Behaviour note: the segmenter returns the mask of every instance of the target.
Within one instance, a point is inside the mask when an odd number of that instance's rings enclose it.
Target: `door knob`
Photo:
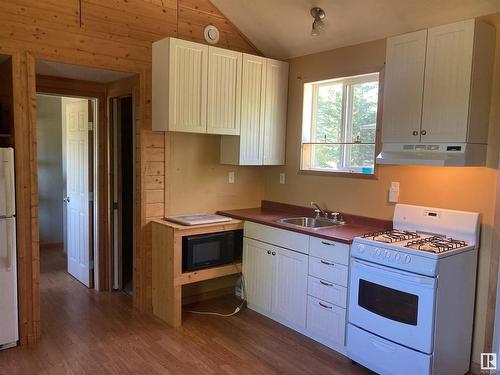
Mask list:
[[[419,134],[418,131],[413,131],[412,135],[413,133],[413,136],[417,136]]]
[[[67,197],[63,199],[63,202],[66,203],[70,203],[70,197]]]

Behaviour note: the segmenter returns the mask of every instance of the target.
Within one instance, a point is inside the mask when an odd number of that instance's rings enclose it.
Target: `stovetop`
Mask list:
[[[397,229],[380,232],[369,233],[360,237],[365,239],[386,244],[391,244],[397,247],[403,248],[407,248],[425,252],[435,253],[437,254],[463,248],[470,246],[467,242],[440,235],[432,235]]]

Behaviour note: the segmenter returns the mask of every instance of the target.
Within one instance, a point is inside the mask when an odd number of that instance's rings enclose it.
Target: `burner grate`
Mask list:
[[[435,236],[416,240],[409,241],[405,246],[405,247],[429,252],[440,253],[468,246],[467,242],[460,240],[455,240],[451,238],[447,238]]]
[[[393,230],[384,231],[378,232],[374,232],[363,235],[362,238],[367,238],[378,242],[391,243],[420,238],[418,234],[414,232],[393,229]]]

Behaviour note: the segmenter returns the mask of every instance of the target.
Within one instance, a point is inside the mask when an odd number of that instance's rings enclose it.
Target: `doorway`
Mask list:
[[[111,137],[113,174],[111,183],[113,230],[113,290],[122,290],[129,295],[133,295],[133,262],[134,240],[134,174],[134,150],[133,101],[131,96],[110,98]]]
[[[37,94],[37,145],[40,237],[40,252],[58,253],[60,258],[65,257],[65,271],[88,288],[93,288],[95,277],[94,273],[95,245],[94,216],[97,211],[94,198],[97,192],[95,173],[97,160],[95,153],[97,118],[97,98],[70,97]]]

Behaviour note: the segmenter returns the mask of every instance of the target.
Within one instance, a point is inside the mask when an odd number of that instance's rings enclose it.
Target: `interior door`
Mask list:
[[[271,254],[275,259],[273,292],[272,299],[272,313],[275,315],[300,327],[305,328],[306,324],[307,292],[308,262],[308,257],[307,255],[287,250],[277,247],[273,247]]]
[[[67,195],[65,199],[67,206],[67,268],[68,272],[87,287],[91,287],[90,251],[89,210],[89,156],[88,101],[84,99],[66,104],[66,139],[67,189]]]
[[[272,254],[273,246],[262,242],[244,238],[243,253],[243,264],[244,292],[249,305],[253,308],[263,313],[270,313],[271,309],[272,287],[274,263]]]

